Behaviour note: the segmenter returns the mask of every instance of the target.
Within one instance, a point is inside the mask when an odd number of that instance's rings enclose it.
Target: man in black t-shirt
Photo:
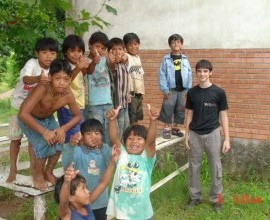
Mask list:
[[[202,198],[200,186],[200,173],[202,161],[202,155],[205,151],[209,165],[211,180],[211,188],[209,193],[210,201],[215,211],[220,213],[222,206],[222,192],[223,188],[222,183],[222,170],[220,156],[221,146],[219,124],[219,119],[220,117],[224,135],[224,141],[222,149],[222,153],[226,153],[230,148],[229,133],[227,112],[228,106],[225,91],[210,82],[210,77],[212,74],[212,64],[207,60],[200,60],[196,65],[196,74],[199,80],[199,84],[188,91],[186,105],[187,114],[186,127],[186,136],[185,143],[189,153],[189,183],[188,183],[190,198],[187,208],[191,208],[201,203]]]

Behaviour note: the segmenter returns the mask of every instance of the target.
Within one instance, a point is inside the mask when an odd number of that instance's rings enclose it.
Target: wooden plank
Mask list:
[[[13,183],[7,183],[5,182],[7,178],[8,174],[9,173],[1,173],[0,176],[0,186],[3,187],[8,188],[15,191],[24,193],[32,196],[36,196],[44,194],[52,191],[53,189],[54,191],[54,185],[53,187],[50,183],[48,191],[41,191],[32,187],[33,185],[32,177],[28,176],[17,174],[17,178],[16,176],[17,181]],[[54,175],[58,177],[60,177],[62,174],[63,176],[63,168],[59,168],[54,170]]]

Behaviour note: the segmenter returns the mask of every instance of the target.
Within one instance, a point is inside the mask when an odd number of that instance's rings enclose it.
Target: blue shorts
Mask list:
[[[37,158],[47,158],[57,153],[55,152],[58,151],[62,151],[63,145],[61,144],[56,144],[52,146],[49,146],[48,144],[40,134],[26,125],[19,119],[18,118],[18,123],[28,140],[31,144],[36,157]],[[57,129],[59,126],[55,119],[53,115],[52,115],[47,118],[42,120],[40,120],[35,118],[35,121],[39,124],[45,128],[43,129],[52,130]]]
[[[57,115],[60,127],[67,123],[72,119],[72,115],[70,109],[69,109],[62,107],[57,111]],[[80,110],[81,114],[81,119],[80,123],[76,125],[66,132],[65,143],[68,143],[70,139],[71,136],[79,132],[80,132],[80,126],[83,121],[83,110]]]

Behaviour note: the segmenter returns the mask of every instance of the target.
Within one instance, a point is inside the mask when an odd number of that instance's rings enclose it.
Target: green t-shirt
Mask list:
[[[118,219],[141,220],[150,219],[153,215],[153,211],[150,199],[151,180],[151,176],[155,161],[156,161],[156,155],[152,158],[148,158],[146,150],[140,155],[128,154],[125,148],[121,145],[121,154],[118,161],[115,173],[107,210],[107,215],[114,217]]]

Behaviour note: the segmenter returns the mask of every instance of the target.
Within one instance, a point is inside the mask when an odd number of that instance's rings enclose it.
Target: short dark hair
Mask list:
[[[81,123],[80,130],[82,134],[86,132],[90,132],[94,131],[95,132],[100,132],[103,136],[103,128],[102,124],[99,120],[95,119],[89,119],[85,120],[82,124]]]
[[[136,43],[140,44],[140,39],[137,34],[133,33],[128,33],[124,35],[123,40],[125,45],[126,45],[132,42],[136,42]]]
[[[146,127],[142,125],[131,125],[124,131],[123,136],[123,141],[125,145],[126,143],[126,142],[129,136],[132,134],[136,136],[138,136],[144,138],[146,140],[148,132]]]
[[[109,43],[108,44],[108,50],[111,50],[113,46],[122,46],[124,49],[125,47],[123,40],[120,38],[115,37],[115,38],[110,39]]]
[[[200,60],[199,63],[198,61],[195,68],[197,72],[198,69],[207,69],[211,72],[213,69],[211,62],[205,59]]]
[[[58,53],[58,46],[59,46],[57,41],[52,38],[48,37],[49,38],[40,38],[36,41],[35,46],[35,51],[40,52],[38,51],[43,51],[47,50],[54,51]]]
[[[72,74],[72,69],[68,61],[64,59],[56,59],[51,63],[49,73],[52,77],[55,73],[62,71],[63,71],[69,76],[73,75]]]
[[[94,33],[90,36],[89,40],[89,44],[91,45],[98,42],[99,43],[100,43],[107,48],[109,40],[107,35],[104,33],[99,31]]]
[[[83,175],[77,174],[75,178],[71,181],[70,186],[70,195],[75,195],[76,190],[80,183],[86,183],[86,179],[82,176]],[[54,198],[56,202],[56,203],[60,203],[60,194],[62,186],[64,182],[64,175],[61,176],[61,177],[57,179],[55,186],[54,193]]]
[[[182,36],[178,34],[175,34],[171,35],[168,39],[168,44],[170,45],[172,41],[179,40],[180,40],[182,45],[184,42],[184,40]]]
[[[65,57],[65,53],[66,53],[68,49],[75,49],[77,47],[81,50],[82,50],[84,54],[85,50],[85,45],[83,40],[80,36],[76,35],[75,35],[71,34],[73,35],[68,35],[64,40],[62,46],[62,51]]]

